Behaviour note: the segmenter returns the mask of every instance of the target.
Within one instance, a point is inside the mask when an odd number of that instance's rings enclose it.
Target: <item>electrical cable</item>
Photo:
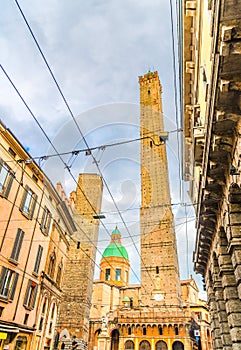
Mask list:
[[[53,80],[66,106],[78,131],[84,142],[89,151],[89,146],[85,137],[81,130],[71,109],[53,73],[41,48],[28,22],[26,17],[23,12],[17,0],[15,0],[15,2],[32,37],[39,51],[41,56],[44,61]],[[116,208],[125,228],[128,233],[139,256],[143,265],[144,266],[146,265],[145,264],[141,255],[133,239],[126,224],[113,196],[111,192],[107,182],[100,168],[98,163],[92,153],[91,154],[92,158],[95,165],[98,170],[104,184],[112,200],[114,205]],[[148,274],[154,286],[154,282],[148,270]],[[71,174],[69,167],[68,170]],[[177,126],[178,128],[178,124],[177,122]],[[54,150],[56,151],[55,147]]]
[[[171,28],[172,44],[173,72],[174,95],[175,111],[175,115],[177,128],[179,128],[178,111],[177,92],[177,85],[176,68],[176,64],[175,45],[174,30],[173,13],[172,0],[169,0],[170,8]],[[182,177],[181,168],[180,163],[181,165],[180,156],[180,138],[178,132],[177,134],[177,142],[178,154],[179,180],[179,191],[180,201],[182,201],[183,194],[182,183]]]
[[[78,226],[79,230],[83,233],[88,240],[94,247],[97,250],[100,255],[102,255],[101,251],[99,249],[91,239],[90,239],[88,234],[83,230],[79,224],[75,222],[75,225]],[[12,204],[19,209],[21,208],[15,204],[17,203],[15,203],[11,202],[8,198],[4,198],[7,200]],[[108,265],[114,270],[114,268],[110,263],[104,256],[103,259],[107,261]],[[134,273],[134,274],[138,281],[139,280],[141,286],[141,282],[140,280],[133,269],[131,268],[130,268]],[[91,259],[98,268],[100,269],[99,265],[92,259]],[[16,178],[14,180],[16,181],[23,187],[22,183],[19,182]],[[43,209],[44,209],[38,201],[36,203]],[[69,235],[68,235],[70,238],[71,239],[76,243],[76,241]],[[22,169],[23,172],[26,173],[26,170]],[[18,160],[14,160],[17,162],[18,162]],[[59,227],[61,226],[57,223]],[[125,281],[121,281],[124,283],[125,283]],[[117,248],[120,248],[117,246],[116,244]],[[44,195],[46,196],[45,192]],[[49,198],[47,197],[46,197],[47,199]],[[40,224],[39,221],[38,223]],[[86,254],[84,251],[83,252]],[[80,271],[82,271],[81,269]],[[37,221],[37,218],[36,219]]]

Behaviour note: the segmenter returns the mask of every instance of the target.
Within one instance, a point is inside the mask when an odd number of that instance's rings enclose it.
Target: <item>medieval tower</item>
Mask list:
[[[207,311],[203,302],[199,304],[198,289],[193,279],[180,282],[174,222],[171,205],[166,148],[165,142],[167,134],[164,129],[161,94],[162,90],[157,72],[149,72],[143,76],[139,77],[140,91],[140,104],[141,190],[142,196],[141,200],[140,221],[141,230],[140,234],[141,244],[140,260],[141,266],[141,281],[137,284],[128,284],[128,272],[130,265],[127,251],[121,242],[121,234],[117,227],[112,233],[110,243],[102,254],[100,279],[94,281],[90,315],[89,340],[89,349],[98,350],[187,350],[200,349],[201,343],[196,339],[197,334],[201,334],[203,349],[212,350],[212,346],[208,338],[209,330]],[[202,318],[206,317],[201,326]]]
[[[76,191],[71,192],[70,203],[75,224],[78,232],[70,239],[68,257],[66,264],[66,271],[64,275],[63,288],[64,297],[60,306],[60,310],[58,324],[58,329],[60,333],[60,338],[64,335],[71,337],[75,336],[87,342],[89,329],[89,316],[91,304],[91,297],[92,293],[94,272],[99,226],[99,220],[94,218],[100,212],[103,187],[101,176],[94,174],[80,174]]]
[[[161,96],[162,90],[157,72],[153,73],[149,72],[143,77],[139,77],[140,91],[140,127],[141,149],[141,191],[142,195],[141,202],[140,220],[141,226],[141,270],[142,292],[142,301],[144,305],[150,304],[150,299],[166,305],[181,306],[181,293],[177,251],[174,227],[174,221],[171,207],[165,139],[164,127]]]

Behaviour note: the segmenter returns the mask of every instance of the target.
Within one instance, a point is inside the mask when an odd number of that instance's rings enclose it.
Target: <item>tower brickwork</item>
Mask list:
[[[74,336],[87,342],[88,338],[89,324],[89,317],[91,301],[96,254],[96,249],[98,238],[99,224],[99,220],[93,217],[100,212],[103,187],[101,176],[94,174],[80,174],[76,191],[71,193],[70,202],[73,212],[74,221],[78,232],[75,235],[70,241],[70,246],[68,254],[68,258],[65,271],[63,288],[64,296],[61,306],[59,320],[59,331],[66,329],[69,332],[70,336]]]
[[[140,117],[141,159],[141,180],[142,192],[140,217],[141,229],[141,264],[142,298],[143,304],[150,304],[152,299],[158,300],[166,305],[181,306],[181,292],[176,241],[170,195],[166,149],[165,141],[160,137],[164,132],[164,124],[162,110],[162,101],[161,97],[162,89],[157,72],[153,73],[149,72],[143,77],[139,77],[140,91],[140,102],[141,106]]]

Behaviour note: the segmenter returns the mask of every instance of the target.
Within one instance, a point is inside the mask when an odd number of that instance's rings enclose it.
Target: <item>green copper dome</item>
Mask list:
[[[102,256],[103,258],[112,257],[121,257],[126,259],[129,260],[128,254],[124,246],[122,246],[121,241],[121,234],[117,227],[116,227],[111,236],[111,241],[110,243],[104,251],[103,255]]]
[[[120,244],[116,243],[110,243],[105,250],[102,256],[103,258],[110,257],[121,257],[126,259],[129,260],[128,254],[125,248]]]

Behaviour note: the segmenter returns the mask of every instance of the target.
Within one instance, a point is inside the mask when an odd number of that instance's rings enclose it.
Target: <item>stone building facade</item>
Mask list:
[[[240,102],[241,94],[241,0],[198,1],[183,1],[180,10],[180,40],[182,48],[182,81],[181,88],[184,143],[184,161],[183,166],[185,179],[190,181],[190,194],[196,210],[196,221],[197,233],[194,260],[195,270],[203,276],[203,281],[206,286],[212,321],[211,323],[215,349],[237,350],[241,348],[241,276],[240,272],[241,256],[240,213],[241,194],[240,183],[240,156],[241,152],[240,135],[241,127],[240,122],[241,106]]]
[[[95,281],[94,285],[90,318],[89,348],[101,350],[190,350],[199,346],[195,337],[194,331],[201,331],[203,350],[212,349],[212,342],[207,340],[209,332],[209,319],[202,323],[202,330],[193,306],[200,307],[199,312],[204,315],[207,311],[206,307],[198,298],[198,292],[192,280],[183,285],[188,291],[182,293],[182,288],[179,273],[175,233],[169,187],[164,127],[163,122],[161,94],[162,90],[157,72],[150,72],[139,78],[141,110],[140,123],[141,149],[141,186],[142,200],[140,213],[141,229],[141,250],[140,254],[141,268],[141,283],[134,285],[126,284],[126,279],[122,280],[122,286],[115,281],[118,274],[112,274],[112,281],[108,278],[109,274],[106,270],[115,271],[122,265],[115,259],[118,255],[127,268],[128,254],[122,249],[121,257],[119,249],[108,250],[103,253],[101,265],[105,270],[100,273],[100,280]],[[195,301],[191,299],[195,293]],[[104,260],[108,257],[108,261]]]

